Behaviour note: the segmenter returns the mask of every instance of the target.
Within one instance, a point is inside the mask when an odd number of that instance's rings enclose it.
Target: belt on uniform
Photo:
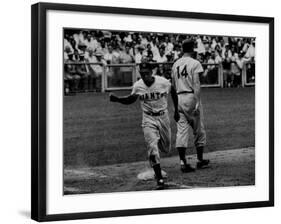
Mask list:
[[[165,110],[157,112],[153,113],[155,112],[148,112],[144,111],[145,114],[152,116],[161,116],[165,114]]]
[[[193,90],[191,91],[183,91],[176,94],[178,95],[183,94],[192,93],[193,95],[194,91]]]

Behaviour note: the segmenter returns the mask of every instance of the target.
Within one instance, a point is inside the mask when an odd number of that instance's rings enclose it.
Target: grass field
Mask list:
[[[141,126],[141,119],[142,113],[138,102],[129,106],[109,102],[108,97],[108,93],[87,93],[64,97],[64,164],[65,168],[89,167],[137,161],[146,161],[146,151]],[[214,88],[216,89],[207,88],[202,90],[202,101],[204,109],[204,117],[207,134],[207,142],[206,151],[215,151],[241,148],[254,146],[255,142],[255,89],[250,87],[248,88],[226,89]],[[175,142],[176,127],[172,118],[173,114],[172,102],[170,98],[170,113],[172,128],[172,141]],[[190,146],[189,153],[193,155],[192,138],[189,143]],[[128,92],[116,92],[121,95],[130,93]],[[173,149],[171,154],[176,156],[177,152]]]

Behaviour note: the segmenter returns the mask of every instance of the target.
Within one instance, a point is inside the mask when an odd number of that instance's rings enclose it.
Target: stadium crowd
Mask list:
[[[159,63],[164,63],[157,67],[157,74],[167,76],[169,69],[174,61],[181,57],[181,44],[183,40],[188,39],[194,40],[195,45],[196,58],[202,63],[208,64],[202,77],[205,82],[214,82],[211,73],[216,71],[217,67],[213,64],[221,64],[223,69],[224,83],[225,87],[238,87],[241,83],[241,72],[244,65],[250,66],[253,73],[254,67],[249,62],[255,62],[255,38],[230,37],[220,36],[194,35],[155,33],[109,31],[68,29],[64,31],[64,52],[65,72],[64,76],[66,87],[74,91],[79,90],[93,90],[100,91],[101,85],[101,79],[103,72],[102,65],[113,64],[121,64],[140,63],[144,61]],[[85,64],[85,62],[98,63],[100,64]],[[70,64],[77,61],[78,65]],[[250,77],[254,79],[254,75]]]

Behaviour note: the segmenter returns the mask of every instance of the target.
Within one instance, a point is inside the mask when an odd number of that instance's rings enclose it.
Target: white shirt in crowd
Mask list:
[[[92,37],[91,36],[90,42],[87,38],[85,41],[85,43],[87,47],[87,49],[92,49],[94,51],[100,46],[99,42],[95,39]]]
[[[196,43],[197,41],[197,53],[199,54],[203,53],[201,54],[205,54],[205,51],[206,53],[205,47],[201,39],[202,38],[197,38]]]
[[[141,63],[143,58],[143,56],[139,51],[135,56],[135,63]]]
[[[165,53],[166,55],[172,52],[173,50],[174,45],[170,42],[168,42],[165,48]]]
[[[167,58],[164,54],[163,56],[157,55],[159,56],[155,57],[155,59],[158,63],[162,63],[167,62]]]
[[[214,38],[212,41],[211,48],[214,50],[217,44],[216,40]]]
[[[113,53],[107,52],[104,56],[104,58],[107,63],[108,60],[111,64],[115,64],[119,63],[120,54],[116,51],[111,52]]]
[[[247,58],[251,58],[255,57],[255,47],[251,44],[248,48],[246,53],[244,57]]]
[[[67,47],[69,47],[72,53],[74,51],[72,46],[68,40],[64,38],[64,49]]]
[[[130,33],[128,36],[124,37],[124,41],[127,42],[132,42],[132,39]]]

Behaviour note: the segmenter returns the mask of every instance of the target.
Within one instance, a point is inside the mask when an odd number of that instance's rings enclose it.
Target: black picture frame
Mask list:
[[[262,207],[274,206],[274,18],[268,17],[260,17],[233,15],[202,13],[175,11],[169,11],[145,9],[127,8],[82,5],[47,3],[37,3],[32,6],[31,29],[32,41],[31,55],[32,63],[32,93],[32,115],[32,139],[31,172],[32,176],[31,189],[32,196],[31,201],[31,218],[37,221],[71,220],[78,219],[95,218],[125,216],[156,214],[215,210]],[[102,13],[163,17],[170,17],[224,21],[261,23],[269,25],[269,109],[269,184],[269,200],[265,201],[203,205],[189,206],[167,207],[143,209],[121,210],[94,212],[59,214],[48,215],[46,212],[46,191],[46,146],[47,142],[46,135],[47,122],[46,87],[46,40],[47,36],[46,23],[46,14],[48,10],[66,11],[73,12]]]

